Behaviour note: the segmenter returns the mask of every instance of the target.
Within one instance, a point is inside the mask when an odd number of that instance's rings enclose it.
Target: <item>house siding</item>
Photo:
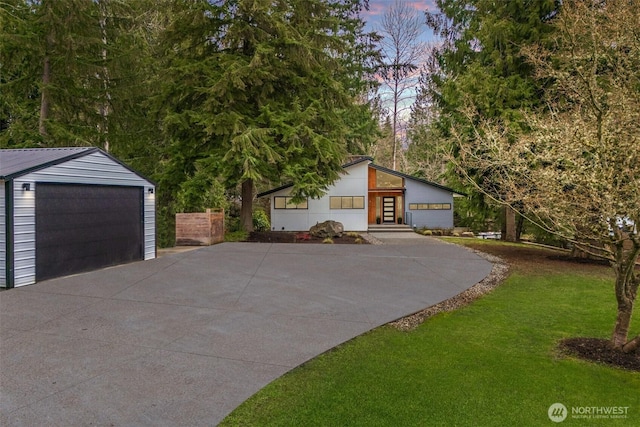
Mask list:
[[[366,231],[368,227],[367,220],[368,193],[367,188],[367,176],[368,166],[367,161],[345,168],[345,173],[329,188],[325,196],[319,199],[308,199],[308,209],[275,209],[274,197],[290,195],[290,188],[283,189],[270,195],[271,207],[271,223],[273,231],[307,231],[315,224],[329,220],[341,222],[345,230],[354,231]],[[331,196],[364,196],[364,209],[330,209],[330,200]]]
[[[446,190],[424,184],[407,178],[405,182],[406,191],[405,196],[405,208],[407,224],[419,228],[436,228],[446,229],[453,228],[453,211],[451,210],[409,210],[409,204],[418,203],[450,203],[453,209],[453,194]]]
[[[100,152],[96,152],[14,178],[13,187],[14,213],[14,287],[35,283],[36,278],[35,253],[36,248],[35,217],[35,201],[38,182],[55,183],[93,184],[98,185],[133,186],[144,188],[143,214],[144,222],[144,259],[150,259],[155,258],[155,188],[153,194],[149,194],[147,190],[155,187],[151,183]],[[21,186],[25,183],[30,183],[31,191],[23,191]]]
[[[274,197],[290,196],[291,186],[266,192],[270,195],[272,231],[306,231],[318,222],[333,220],[343,223],[345,230],[356,231],[366,231],[379,213],[375,207],[374,197],[393,196],[399,204],[396,214],[397,219],[402,217],[406,224],[420,228],[424,227],[448,229],[453,228],[453,190],[394,171],[371,164],[370,158],[369,161],[346,165],[343,174],[328,190],[325,196],[319,199],[308,199],[308,209],[275,209]],[[375,173],[371,173],[370,168],[403,177],[404,188],[394,188],[387,191],[376,188],[370,189],[369,181],[370,177],[375,177]],[[330,209],[330,196],[364,196],[364,209]],[[452,209],[442,210],[409,210],[409,205],[414,203],[449,203]],[[373,205],[369,206],[370,198]]]

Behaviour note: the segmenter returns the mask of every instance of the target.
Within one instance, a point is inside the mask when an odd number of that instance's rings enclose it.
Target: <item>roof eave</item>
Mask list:
[[[0,175],[0,179],[7,181],[14,179],[32,172],[36,171],[52,166],[71,160],[82,157],[100,150],[95,147],[89,147],[85,150],[75,152],[63,157],[26,168],[12,173],[7,175]]]
[[[372,163],[369,166],[377,170],[397,176],[409,179],[428,185],[459,195],[459,197],[466,197],[467,195],[459,192],[450,188],[427,180],[409,175],[404,173],[400,172]]]
[[[289,183],[263,192],[257,194],[255,198],[260,198],[274,193],[285,189],[293,186],[293,183]],[[365,162],[373,162],[372,158],[368,156],[362,156],[355,160],[342,165],[340,168],[345,169],[360,163]]]

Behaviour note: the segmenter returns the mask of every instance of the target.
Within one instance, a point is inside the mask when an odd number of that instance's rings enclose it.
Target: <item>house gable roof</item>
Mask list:
[[[96,147],[64,147],[60,148],[39,148],[17,149],[0,149],[0,179],[5,180],[10,180],[23,175],[81,157],[94,153],[99,153],[105,156],[124,167],[128,170],[150,182],[155,184],[122,162]]]
[[[66,148],[45,148],[23,149],[6,149],[0,150],[0,179],[11,179],[28,173],[37,170],[82,156],[98,150],[97,148],[85,147],[68,147]]]
[[[383,172],[400,177],[408,179],[437,188],[462,196],[466,196],[466,194],[457,191],[450,188],[427,180],[413,176],[400,172],[381,166],[372,163],[368,166],[370,167]]]
[[[442,185],[435,183],[390,169],[374,164],[372,158],[368,156],[357,156],[341,167],[344,169],[363,162],[369,162],[369,166],[377,170],[397,176],[412,180],[424,184],[450,192],[461,196],[465,196],[467,195]],[[294,183],[289,183],[284,185],[271,189],[261,193],[257,194],[257,198],[260,198],[291,187],[292,187]]]
[[[342,169],[345,169],[360,163],[365,162],[371,162],[374,160],[370,157],[366,156],[356,156],[346,163],[342,165]],[[257,194],[256,198],[260,198],[274,193],[293,186],[293,183],[289,183]]]

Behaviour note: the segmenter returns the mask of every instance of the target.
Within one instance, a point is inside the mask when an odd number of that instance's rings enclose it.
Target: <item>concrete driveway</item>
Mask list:
[[[0,426],[83,426],[89,425],[142,426],[213,426],[252,394],[274,379],[311,358],[362,333],[453,296],[482,280],[491,271],[491,264],[463,248],[416,235],[413,241],[403,239],[401,244],[369,245],[330,245],[227,243],[89,273],[52,280],[0,293]]]

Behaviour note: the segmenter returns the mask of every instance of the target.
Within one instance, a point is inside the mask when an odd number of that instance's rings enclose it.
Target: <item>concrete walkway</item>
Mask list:
[[[449,298],[483,279],[491,271],[491,264],[465,249],[416,235],[402,244],[366,245],[327,245],[227,243],[80,275],[57,279],[0,293],[0,426],[84,426],[88,425],[145,426],[213,426],[225,417],[230,411],[269,382],[311,358],[366,331]]]

